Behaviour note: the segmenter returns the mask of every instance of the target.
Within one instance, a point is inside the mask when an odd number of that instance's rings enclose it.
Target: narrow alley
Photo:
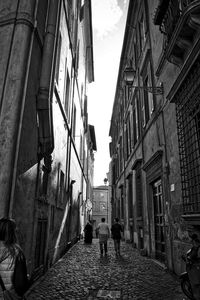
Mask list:
[[[72,247],[46,274],[30,291],[27,296],[27,300],[54,299],[79,300],[83,299],[87,300],[102,299],[159,300],[187,300],[181,291],[180,285],[178,279],[171,275],[154,261],[139,254],[137,249],[133,249],[132,245],[122,242],[121,249],[121,257],[117,258],[115,254],[112,240],[110,239],[108,243],[108,256],[101,258],[99,254],[99,246],[98,239],[93,239],[92,245],[85,245],[82,240]]]

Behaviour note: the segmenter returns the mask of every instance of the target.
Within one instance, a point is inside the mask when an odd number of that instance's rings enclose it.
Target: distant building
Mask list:
[[[109,192],[109,187],[105,185],[101,185],[103,186],[98,186],[93,188],[93,192],[92,211],[92,221],[93,225],[94,235],[95,237],[95,231],[97,227],[97,225],[101,222],[101,218],[103,218],[104,217],[106,221],[109,225],[110,228],[111,226],[111,206]]]

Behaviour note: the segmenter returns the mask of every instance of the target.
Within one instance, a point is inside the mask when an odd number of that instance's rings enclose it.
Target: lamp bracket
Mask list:
[[[132,88],[146,90],[146,91],[155,95],[163,95],[164,93],[163,85],[159,86],[161,87],[154,87],[150,86],[152,87],[146,86],[141,86],[143,87],[135,86],[129,86]]]

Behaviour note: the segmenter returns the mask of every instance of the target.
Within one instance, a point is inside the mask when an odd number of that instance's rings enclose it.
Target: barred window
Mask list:
[[[190,214],[200,212],[200,62],[193,67],[193,69],[188,77],[185,81],[181,90],[176,97],[176,106],[177,124],[179,144],[180,161],[181,173],[182,189],[183,205],[183,213]]]

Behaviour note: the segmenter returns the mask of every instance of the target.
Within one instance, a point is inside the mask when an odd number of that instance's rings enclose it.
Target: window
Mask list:
[[[51,205],[51,209],[50,220],[50,232],[53,232],[54,228],[55,218],[55,206],[53,205]]]
[[[76,130],[76,106],[74,105],[73,120],[73,126],[72,131],[73,137],[75,140]]]
[[[131,174],[128,178],[128,210],[129,218],[131,218],[132,220],[133,216],[133,193],[132,180],[132,176]]]
[[[136,167],[135,177],[136,193],[136,198],[137,204],[136,202],[137,212],[137,217],[140,218],[143,216],[143,208],[142,191],[142,183],[141,168],[141,164],[138,164],[137,169]]]
[[[64,193],[64,174],[62,170],[60,170],[60,174],[59,189],[59,199],[60,203],[63,203]]]
[[[70,80],[69,73],[67,67],[66,68],[66,78],[65,93],[64,104],[66,115],[69,120],[70,117]]]
[[[80,138],[80,144],[79,155],[81,163],[83,163],[83,137],[81,133]]]
[[[148,122],[149,121],[154,110],[154,97],[152,91],[152,87],[153,87],[152,83],[151,70],[150,61],[148,61],[143,71],[142,78],[143,89],[142,98],[142,111],[143,123],[143,127],[145,127]]]
[[[129,100],[129,99],[131,92],[131,87],[127,85],[124,87],[124,93],[125,105],[125,109],[127,107]]]
[[[146,38],[145,35],[145,27],[143,13],[140,18],[138,26],[139,26],[139,38],[140,50],[142,51],[144,46],[145,38]]]
[[[138,99],[138,95],[136,94],[133,100],[132,106],[133,112],[132,111],[133,118],[132,127],[133,125],[132,136],[132,142],[133,146],[136,144],[139,138],[140,133],[139,124],[139,110]]]
[[[43,271],[43,269],[45,262],[45,249],[46,245],[47,229],[47,219],[38,219],[37,224],[36,242],[35,247],[35,257],[34,261],[35,265],[35,268],[39,268],[40,267]]]
[[[138,58],[143,50],[146,38],[146,32],[145,28],[146,26],[145,22],[144,15],[142,12],[139,18],[136,30],[136,34],[137,40],[135,46],[136,44],[137,50],[137,52]]]
[[[120,214],[122,219],[124,219],[124,199],[123,186],[121,188],[121,214]]]
[[[124,157],[126,161],[128,157],[128,135],[127,126],[125,123],[124,128]]]
[[[128,158],[131,153],[131,126],[130,113],[129,113],[126,121],[125,132],[125,147],[126,159]]]
[[[134,58],[135,68],[136,70],[138,59],[139,53],[138,55],[137,41],[135,36],[134,38],[134,42],[133,46],[134,50],[133,49],[134,53]]]
[[[128,156],[131,154],[132,146],[131,140],[132,142],[131,137],[131,124],[130,113],[128,119],[127,124],[127,128],[128,142]]]
[[[143,110],[144,116],[144,124],[147,124],[150,118],[149,102],[149,94],[147,89],[148,85],[148,75],[147,75],[143,82],[143,86],[144,88],[143,92],[144,102],[144,106]]]
[[[119,171],[121,172],[123,168],[123,153],[124,151],[123,150],[122,137],[120,137],[119,148]]]
[[[164,219],[163,200],[162,189],[161,180],[159,180],[152,184],[153,199],[154,213],[155,234],[155,255],[157,259],[161,261],[165,261],[166,256],[165,249],[165,232]]]
[[[80,53],[79,55],[80,49],[80,40],[78,40],[78,43],[76,51],[76,59],[75,70],[78,77],[79,62],[79,57]],[[82,89],[83,89],[81,85],[81,102],[82,100]],[[82,108],[82,105],[81,106]]]

